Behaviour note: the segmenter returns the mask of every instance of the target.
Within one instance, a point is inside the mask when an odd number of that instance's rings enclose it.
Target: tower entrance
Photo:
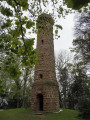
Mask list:
[[[43,95],[42,94],[38,94],[37,96],[38,104],[38,109],[39,111],[43,111]]]

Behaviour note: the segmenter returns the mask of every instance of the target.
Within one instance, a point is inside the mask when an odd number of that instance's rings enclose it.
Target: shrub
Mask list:
[[[78,108],[80,112],[80,116],[82,116],[82,117],[87,119],[90,118],[90,95],[84,95],[86,96],[82,96],[79,100],[78,104]]]

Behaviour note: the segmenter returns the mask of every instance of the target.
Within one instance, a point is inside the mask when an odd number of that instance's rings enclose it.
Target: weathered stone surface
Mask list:
[[[36,111],[40,110],[47,111],[57,111],[59,108],[59,94],[58,85],[56,80],[55,67],[54,51],[53,38],[53,20],[50,15],[45,14],[41,14],[43,15],[40,15],[37,21],[38,21],[38,35],[36,35],[40,37],[37,37],[37,47],[38,53],[37,51],[38,57],[38,61],[35,66],[35,73],[34,82],[32,88],[32,97],[31,106],[32,110]],[[44,19],[44,20],[41,19],[45,18]]]

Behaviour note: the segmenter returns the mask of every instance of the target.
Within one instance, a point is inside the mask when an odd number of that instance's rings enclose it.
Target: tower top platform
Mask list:
[[[39,26],[43,25],[46,25],[48,23],[52,25],[53,27],[54,21],[50,14],[49,14],[44,13],[40,15],[37,20],[37,29],[39,24]]]

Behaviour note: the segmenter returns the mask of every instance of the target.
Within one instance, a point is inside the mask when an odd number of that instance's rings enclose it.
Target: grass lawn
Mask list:
[[[44,112],[43,114],[39,116],[35,115],[36,114],[29,109],[19,108],[21,109],[12,109],[8,110],[0,111],[0,120],[83,120],[83,119],[78,117],[78,112],[74,110],[66,109],[62,109],[64,110],[58,113],[48,113]]]

